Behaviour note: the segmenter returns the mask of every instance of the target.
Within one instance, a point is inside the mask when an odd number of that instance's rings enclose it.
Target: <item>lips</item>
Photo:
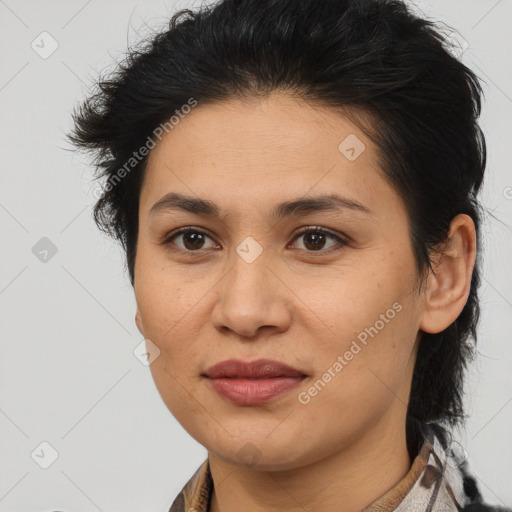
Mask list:
[[[209,368],[204,375],[212,389],[222,398],[228,402],[243,406],[263,404],[271,401],[300,385],[307,376],[301,371],[283,363],[276,361],[265,359],[249,362],[231,359],[219,363]]]
[[[285,377],[302,377],[306,375],[301,371],[283,363],[277,361],[266,359],[260,359],[255,361],[249,362],[234,359],[230,359],[216,364],[208,369],[204,374],[212,379],[221,378],[258,379]]]

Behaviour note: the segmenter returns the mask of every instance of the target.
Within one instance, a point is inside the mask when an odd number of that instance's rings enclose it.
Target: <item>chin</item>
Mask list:
[[[213,455],[234,466],[243,467],[260,471],[286,471],[314,462],[314,454],[317,450],[305,448],[303,436],[294,437],[286,434],[281,437],[270,438],[268,428],[260,434],[232,436],[227,433],[221,442],[217,437],[215,445],[213,442],[198,441]],[[300,446],[301,451],[297,451]]]

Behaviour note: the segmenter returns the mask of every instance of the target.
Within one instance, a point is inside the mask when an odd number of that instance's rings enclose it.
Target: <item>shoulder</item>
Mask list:
[[[208,457],[190,478],[176,497],[171,506],[168,512],[188,512],[192,510],[196,512],[207,512],[209,508],[210,499],[213,487],[213,483],[210,470]]]
[[[425,441],[431,444],[432,452],[439,465],[439,469],[451,494],[457,496],[458,509],[463,512],[512,512],[512,508],[492,505],[485,503],[478,484],[478,480],[472,473],[469,467],[468,455],[459,443],[454,440],[452,434],[441,426],[433,423],[425,426]]]

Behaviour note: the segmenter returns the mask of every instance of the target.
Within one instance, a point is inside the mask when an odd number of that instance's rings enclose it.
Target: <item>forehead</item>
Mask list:
[[[340,155],[339,145],[348,138],[357,151],[353,158],[364,152],[367,159],[372,157],[377,148],[358,126],[338,109],[310,102],[282,93],[276,92],[263,99],[249,98],[244,100],[233,98],[214,103],[197,104],[188,114],[182,116],[151,152],[150,160],[161,153],[174,153],[175,160],[184,156],[189,160],[198,157],[204,158],[208,156],[222,158],[232,157],[242,161],[247,160],[252,156],[286,159],[293,156],[296,164],[303,156],[314,156],[316,160],[323,154],[322,162],[333,157],[337,159]],[[192,154],[186,154],[192,149]]]
[[[209,197],[218,203],[234,200],[248,208],[253,204],[274,203],[279,199],[295,199],[300,196],[336,193],[366,205],[389,201],[397,196],[380,173],[376,146],[358,126],[334,109],[316,105],[282,94],[274,94],[267,98],[247,100],[231,99],[217,103],[199,104],[165,135],[149,153],[141,196],[141,203],[147,210],[164,195],[173,192],[188,196]]]

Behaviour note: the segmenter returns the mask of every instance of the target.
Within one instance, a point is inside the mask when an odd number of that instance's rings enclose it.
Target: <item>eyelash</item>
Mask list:
[[[342,238],[338,235],[324,228],[315,226],[313,227],[309,227],[303,228],[296,233],[292,241],[293,242],[302,236],[306,234],[312,233],[325,235],[336,240],[338,242],[338,246],[332,247],[326,250],[310,251],[303,249],[298,250],[312,254],[318,253],[322,254],[329,253],[343,249],[348,244],[347,241]],[[207,236],[208,238],[212,238],[205,232],[190,226],[188,227],[181,228],[170,233],[161,243],[163,246],[170,246],[175,238],[184,233],[198,233]],[[190,254],[200,253],[201,254],[208,249],[199,249],[195,251],[187,250],[177,247],[175,250]]]

